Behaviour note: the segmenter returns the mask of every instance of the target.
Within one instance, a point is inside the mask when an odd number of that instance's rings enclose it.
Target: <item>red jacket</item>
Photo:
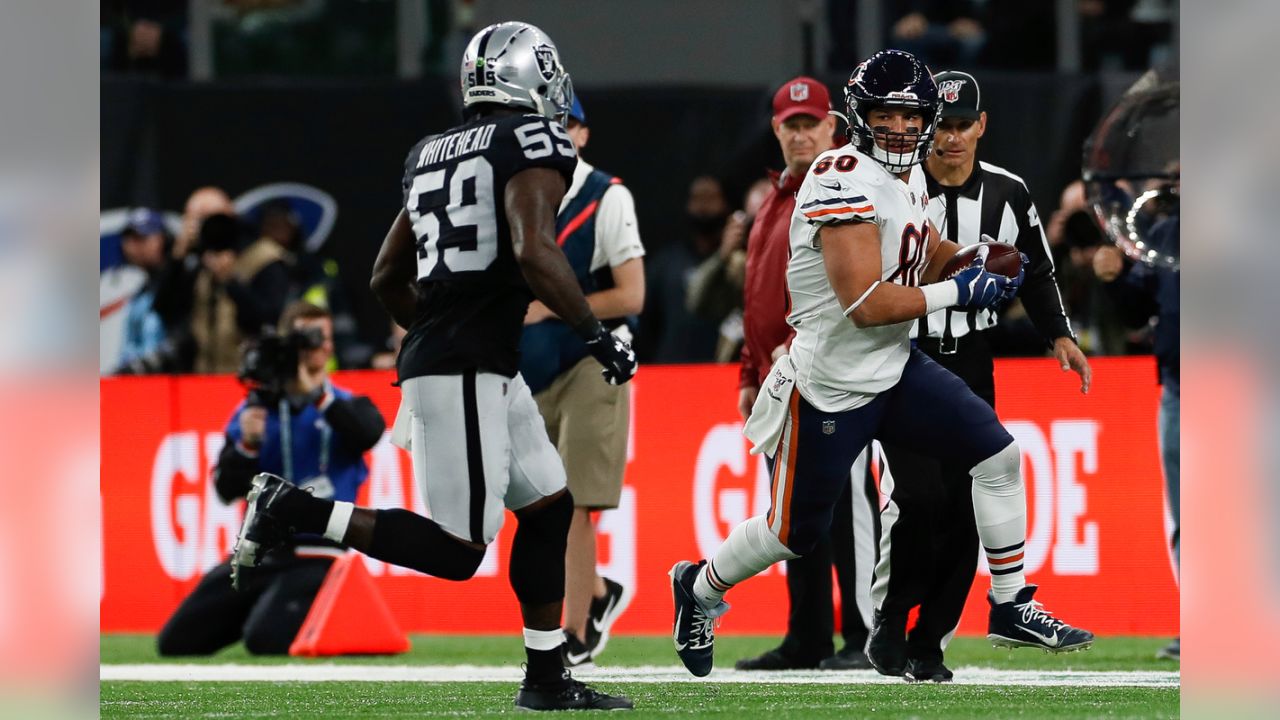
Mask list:
[[[795,195],[805,178],[780,175],[770,172],[774,184],[755,218],[748,237],[743,314],[744,343],[741,354],[739,387],[760,387],[772,364],[772,352],[780,343],[789,345],[795,331],[785,321],[791,307],[786,282],[786,271],[789,258],[789,227],[795,204]]]

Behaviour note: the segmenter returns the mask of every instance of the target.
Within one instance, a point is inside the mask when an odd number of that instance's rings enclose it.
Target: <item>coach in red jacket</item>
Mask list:
[[[760,387],[774,360],[786,350],[795,332],[785,321],[789,306],[785,278],[789,252],[789,225],[795,205],[795,195],[808,169],[818,155],[832,147],[836,119],[829,114],[830,100],[827,88],[817,80],[801,76],[787,82],[774,94],[771,126],[782,150],[785,167],[781,174],[769,171],[773,185],[756,216],[748,237],[746,275],[744,287],[744,344],[741,354],[739,411],[744,420],[749,416]]]
[[[774,360],[787,350],[795,331],[785,322],[790,306],[786,284],[790,220],[795,207],[795,194],[816,157],[834,146],[835,119],[830,114],[830,97],[826,86],[810,77],[798,77],[785,83],[774,95],[771,126],[781,148],[785,165],[782,174],[770,173],[773,186],[760,209],[748,236],[743,318],[745,338],[741,356],[738,409],[744,420],[749,416],[760,387]],[[757,657],[737,661],[738,670],[776,670],[809,668],[850,669],[870,667],[862,651],[867,636],[866,619],[859,613],[854,575],[853,498],[846,494],[833,521],[831,534],[810,554],[787,562],[787,578],[790,606],[787,635],[780,646]],[[846,646],[838,653],[834,653],[831,569],[834,559],[842,594],[842,633]],[[867,521],[860,530],[869,536],[863,546],[871,548],[872,529]],[[875,557],[863,557],[862,571],[868,575]],[[868,520],[875,516],[869,511],[863,514]]]

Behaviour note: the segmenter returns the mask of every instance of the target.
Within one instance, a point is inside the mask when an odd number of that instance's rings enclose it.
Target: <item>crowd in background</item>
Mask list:
[[[123,262],[102,271],[102,317],[117,313],[118,322],[104,328],[102,374],[137,373],[236,372],[242,345],[275,324],[287,303],[303,298],[334,313],[336,368],[392,368],[402,329],[355,311],[373,304],[363,272],[342,272],[332,254],[303,246],[298,219],[286,202],[270,203],[248,217],[239,217],[224,190],[198,187],[185,204],[180,229],[171,232],[158,209],[132,208],[120,246]],[[746,237],[767,183],[761,166],[758,177],[717,175],[707,168],[690,182],[684,207],[657,208],[667,217],[685,217],[684,231],[653,238],[645,275],[649,291],[634,345],[644,363],[735,362],[742,340],[741,315]],[[1054,3],[1013,0],[883,0],[883,34],[893,46],[913,51],[935,67],[1052,69],[1055,56]],[[349,23],[352,6],[361,6],[365,25],[395,9],[393,0],[354,3],[335,0],[212,0],[218,29],[214,41],[220,72],[241,65],[268,73],[290,73],[305,65],[308,73],[378,70],[338,58],[331,62],[306,57],[307,48],[356,48],[366,59],[395,51],[368,45],[367,39],[395,34]],[[1102,239],[1078,181],[1062,189],[1058,207],[1040,208],[1065,304],[1082,349],[1092,355],[1150,352],[1150,328],[1129,330],[1120,322],[1092,271],[1092,256]],[[103,0],[101,12],[101,65],[102,71],[180,79],[188,74],[189,4],[144,0]],[[1175,4],[1166,0],[1078,0],[1083,69],[1143,69],[1169,51]],[[830,72],[845,72],[855,64],[858,13],[855,2],[826,0],[822,18],[831,41],[825,62]],[[476,13],[470,0],[423,0],[432,36],[424,53],[440,57],[447,37],[470,34]],[[1015,301],[990,336],[999,355],[1040,355],[1046,348]],[[300,27],[326,40],[305,43]]]
[[[111,289],[127,287],[122,306],[102,310],[122,313],[117,342],[102,341],[115,360],[104,358],[102,374],[189,373],[235,373],[243,345],[275,325],[285,305],[300,298],[327,309],[335,316],[335,368],[391,368],[404,330],[391,323],[375,328],[360,328],[351,311],[351,293],[367,286],[366,278],[343,277],[335,260],[305,247],[298,219],[285,200],[267,202],[250,217],[239,217],[228,195],[217,187],[195,189],[184,206],[180,230],[171,234],[158,211],[140,207],[129,212],[120,244],[123,261],[102,272],[103,299],[120,296]],[[736,362],[742,343],[741,310],[747,234],[768,183],[763,176],[751,184],[743,198],[730,199],[715,176],[701,174],[690,182],[686,207],[687,233],[658,251],[646,266],[647,301],[639,323],[635,349],[643,363]],[[1090,355],[1151,353],[1152,327],[1129,329],[1122,322],[1093,271],[1093,254],[1105,240],[1086,202],[1083,184],[1076,180],[1062,190],[1059,206],[1042,215],[1066,309],[1083,350]],[[1044,343],[1015,300],[990,334],[997,356],[1033,356],[1045,354]]]
[[[223,189],[210,186],[193,191],[184,206],[179,230],[171,232],[161,212],[144,207],[129,211],[120,239],[120,261],[103,269],[100,282],[102,332],[100,368],[104,374],[195,373],[233,373],[239,371],[243,346],[276,326],[286,305],[302,299],[333,314],[335,352],[333,367],[390,367],[391,347],[381,356],[361,339],[337,263],[305,246],[300,218],[286,199],[269,201],[243,217]],[[117,314],[124,322],[106,322]]]
[[[214,32],[211,40],[220,75],[265,74],[310,75],[393,75],[396,68],[396,0],[209,0]],[[1028,70],[1052,70],[1056,61],[1056,2],[1045,0],[882,0],[880,33],[891,46],[910,51],[932,66]],[[104,72],[134,72],[181,78],[188,73],[188,3],[162,0],[103,0],[101,7],[101,67]],[[1080,24],[1080,55],[1082,70],[1144,70],[1169,58],[1176,0],[1075,0]],[[477,31],[477,0],[420,0],[427,33],[422,51],[422,66],[428,73],[448,70],[449,47]],[[858,0],[825,0],[821,16],[830,49],[807,72],[844,72],[861,60],[853,43],[860,31]]]
[[[886,6],[884,34],[891,46],[913,53],[931,67],[960,67],[1017,70],[1046,70],[1055,67],[1057,48],[1056,23],[1057,3],[1047,0],[891,0]],[[1081,64],[1083,70],[1141,70],[1167,60],[1175,3],[1164,0],[1079,0],[1075,3],[1080,22]],[[827,69],[835,70],[850,67],[862,60],[851,43],[842,41],[856,37],[857,2],[830,0],[826,3],[828,27],[833,41]]]

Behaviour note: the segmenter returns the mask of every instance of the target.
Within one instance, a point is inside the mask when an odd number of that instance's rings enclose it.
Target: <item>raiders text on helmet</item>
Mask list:
[[[897,50],[884,50],[867,59],[854,70],[845,88],[847,133],[850,141],[859,151],[872,157],[892,172],[905,172],[926,157],[936,129],[940,103],[937,87],[927,67],[910,53]],[[920,109],[924,121],[918,133],[892,133],[874,129],[868,124],[870,110],[882,107],[903,107]],[[896,140],[913,140],[912,149],[906,152],[893,152],[876,143],[877,136],[886,145]]]
[[[545,117],[563,123],[572,104],[573,94],[570,78],[561,63],[554,43],[537,27],[521,22],[504,22],[484,28],[471,39],[464,53],[460,71],[460,80],[464,108],[481,103],[489,103],[526,108]]]

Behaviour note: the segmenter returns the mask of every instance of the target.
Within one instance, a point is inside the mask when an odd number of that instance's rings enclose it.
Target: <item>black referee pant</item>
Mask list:
[[[917,622],[908,634],[908,657],[924,661],[942,662],[944,641],[956,629],[976,573],[979,543],[972,501],[970,468],[943,463],[889,444],[882,444],[894,485],[889,499],[898,509],[897,520],[881,529],[881,554],[888,550],[888,566],[882,560],[877,567],[876,584],[888,578],[886,596],[880,608],[885,617],[902,623],[912,607],[920,606]],[[983,332],[972,332],[941,347],[939,341],[930,337],[917,342],[920,350],[964,381],[976,395],[995,408],[994,368],[992,352]]]
[[[834,654],[834,607],[832,577],[833,565],[841,597],[841,633],[845,646],[861,650],[865,645],[869,631],[857,604],[857,569],[854,530],[853,502],[867,502],[873,510],[879,504],[875,487],[868,474],[863,483],[854,482],[851,477],[834,509],[831,526],[812,551],[801,557],[786,561],[786,580],[790,605],[786,633],[779,650],[785,656],[801,664],[814,665]],[[879,527],[873,529],[873,537],[879,538]],[[872,511],[873,520],[878,526],[878,515]],[[768,464],[772,476],[772,458]]]

